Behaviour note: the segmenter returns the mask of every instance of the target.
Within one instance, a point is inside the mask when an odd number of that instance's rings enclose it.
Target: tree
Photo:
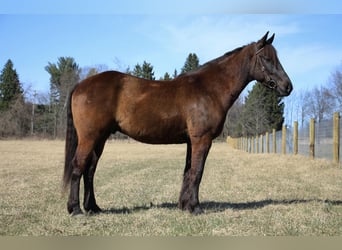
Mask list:
[[[29,119],[30,119],[28,106],[26,105],[25,101],[22,87],[20,83],[18,75],[16,71],[13,67],[13,64],[11,60],[8,60],[0,74],[0,136],[3,137],[13,136],[17,137],[17,136],[21,137],[26,135],[29,130]]]
[[[133,70],[132,75],[134,75],[134,76],[150,80],[155,80],[153,69],[153,66],[145,61],[144,60],[142,67],[140,64],[136,64]]]
[[[173,74],[172,77],[175,78],[178,76],[178,73],[176,69],[175,69]]]
[[[280,130],[284,121],[284,104],[281,97],[278,97],[276,93],[272,90],[265,88],[261,83],[257,82],[249,92],[246,98],[241,120],[242,131],[244,135],[251,135],[260,134],[264,133],[273,129]]]
[[[31,115],[32,113],[31,120],[32,124],[31,125],[31,134],[44,137],[45,138],[51,138],[54,134],[54,114],[52,108],[50,104],[50,93],[46,92],[47,93],[34,91],[31,97],[31,103],[27,104],[31,106]]]
[[[11,104],[7,110],[1,112],[0,117],[0,137],[21,137],[25,136],[29,133],[30,129],[30,107],[24,102],[24,98],[16,98]]]
[[[92,66],[82,67],[80,70],[80,75],[79,73],[80,80],[83,80],[87,78],[95,75],[108,70],[108,66],[103,64],[99,64]]]
[[[143,74],[142,72],[142,68],[140,64],[138,63],[137,63],[134,68],[132,72],[130,73],[133,75],[137,77],[141,77],[141,79]]]
[[[18,75],[16,71],[13,67],[13,62],[9,59],[1,72],[0,79],[0,111],[3,111],[9,109],[11,103],[13,102],[18,98],[23,98],[23,92],[19,79]]]
[[[285,104],[286,108],[285,110],[286,124],[291,125],[295,121],[299,122],[299,126],[303,128],[306,120],[306,118],[311,118],[309,117],[308,116],[308,108],[305,104],[305,100],[306,100],[311,97],[310,96],[309,92],[305,91],[295,92],[295,91],[291,93],[291,95],[285,98]]]
[[[51,105],[54,117],[54,137],[64,136],[66,125],[66,111],[67,97],[69,93],[74,86],[79,81],[80,69],[78,65],[72,57],[59,57],[57,63],[57,64],[49,62],[45,69],[50,75],[50,105]]]
[[[172,80],[172,78],[167,71],[164,75],[164,77],[161,77],[161,80],[168,81]]]
[[[50,91],[52,95],[53,102],[63,103],[65,100],[68,93],[71,89],[79,80],[80,69],[79,68],[75,61],[73,57],[59,57],[57,64],[49,62],[45,69],[50,75]]]
[[[199,59],[195,53],[190,53],[187,58],[184,65],[181,70],[181,72],[182,74],[196,69],[200,66],[199,63]]]
[[[336,99],[338,105],[337,109],[340,110],[342,109],[342,63],[336,70],[336,71],[332,73],[331,81],[332,83],[332,89],[331,93]]]
[[[238,137],[242,136],[242,130],[240,121],[242,112],[243,112],[244,106],[243,99],[240,95],[236,101],[235,101],[233,105],[228,111],[225,122],[222,134],[223,139],[224,139],[228,136],[234,137]]]
[[[328,88],[321,86],[320,87],[316,87],[311,90],[306,97],[304,105],[305,105],[309,116],[314,118],[318,123],[332,115],[335,104],[335,101],[334,96]]]

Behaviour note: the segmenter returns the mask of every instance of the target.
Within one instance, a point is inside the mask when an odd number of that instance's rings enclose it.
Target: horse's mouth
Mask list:
[[[278,95],[278,96],[282,97],[289,96],[293,89],[292,84],[290,83],[285,86],[287,87],[279,86],[281,85],[276,85],[275,89]]]

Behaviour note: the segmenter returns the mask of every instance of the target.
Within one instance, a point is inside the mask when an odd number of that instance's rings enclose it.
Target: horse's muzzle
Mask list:
[[[282,85],[277,84],[275,88],[279,96],[289,96],[293,89],[292,83],[290,82],[287,83]]]

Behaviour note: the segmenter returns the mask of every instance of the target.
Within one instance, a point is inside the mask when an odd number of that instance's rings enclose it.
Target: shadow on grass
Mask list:
[[[302,204],[314,202],[323,203],[329,205],[342,205],[342,201],[338,200],[307,199],[280,200],[266,199],[266,200],[246,202],[239,203],[223,202],[207,201],[201,202],[201,207],[204,211],[204,213],[212,213],[221,212],[229,209],[234,210],[238,210],[259,209],[271,205],[281,205]],[[177,209],[177,203],[173,203],[165,202],[167,203],[157,204],[150,203],[149,205],[145,205],[137,206],[130,208],[125,207],[121,208],[111,208],[103,211],[103,213],[108,214],[128,214],[150,209],[155,208],[164,208],[172,210]]]

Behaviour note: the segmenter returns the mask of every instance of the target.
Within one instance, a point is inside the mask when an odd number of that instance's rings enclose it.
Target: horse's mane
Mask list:
[[[230,51],[219,57],[214,59],[207,62],[195,69],[185,73],[183,73],[177,76],[177,78],[180,77],[188,75],[195,74],[203,70],[212,65],[217,64],[223,60],[233,55],[238,52],[239,52],[247,46],[249,45],[245,45],[237,48],[231,51]]]

